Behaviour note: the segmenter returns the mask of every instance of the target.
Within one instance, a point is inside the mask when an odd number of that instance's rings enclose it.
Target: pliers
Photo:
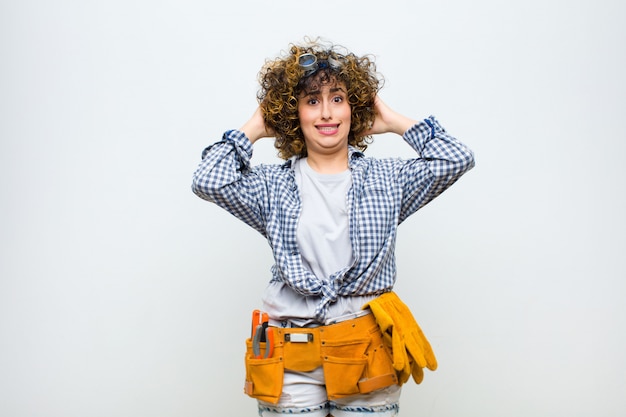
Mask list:
[[[259,310],[254,310],[252,314],[252,326],[251,333],[253,354],[255,358],[259,359],[263,357],[261,354],[261,343],[266,343],[265,353],[264,358],[272,357],[274,346],[273,330],[269,326],[269,318],[267,313]]]

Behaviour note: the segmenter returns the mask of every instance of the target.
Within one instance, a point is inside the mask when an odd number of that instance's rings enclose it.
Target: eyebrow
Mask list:
[[[341,87],[334,87],[329,89],[329,93],[335,93],[339,91],[344,92],[342,93],[347,94],[345,90]],[[321,90],[317,89],[319,90],[308,91],[310,92],[305,92],[305,97],[307,96],[320,94]]]

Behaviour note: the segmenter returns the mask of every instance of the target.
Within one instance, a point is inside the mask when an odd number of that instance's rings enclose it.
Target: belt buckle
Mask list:
[[[285,332],[284,338],[286,342],[297,343],[305,343],[312,342],[313,340],[313,334],[311,333],[289,333]]]

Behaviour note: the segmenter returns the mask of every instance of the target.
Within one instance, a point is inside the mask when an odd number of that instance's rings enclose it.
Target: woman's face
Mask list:
[[[346,152],[351,123],[351,107],[348,102],[345,84],[337,82],[338,83],[322,84],[301,93],[298,104],[298,113],[301,127],[309,155],[316,154],[329,154],[337,152]]]

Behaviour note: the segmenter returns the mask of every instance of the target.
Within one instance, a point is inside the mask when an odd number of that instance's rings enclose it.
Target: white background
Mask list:
[[[478,165],[449,190],[401,226],[397,252],[399,271],[397,290],[411,308],[432,343],[441,367],[427,374],[422,385],[406,384],[401,403],[401,416],[623,416],[626,411],[626,224],[625,167],[626,143],[626,6],[621,1],[343,1],[256,0],[217,2],[191,0],[21,1],[0,4],[0,415],[10,417],[256,416],[255,402],[243,394],[243,341],[249,331],[249,317],[268,279],[272,253],[261,236],[226,213],[190,193],[191,176],[203,148],[221,137],[222,131],[240,126],[255,109],[256,76],[264,61],[306,36],[322,36],[361,54],[373,54],[387,82],[380,95],[394,109],[418,119],[434,113],[445,127],[475,151]],[[412,156],[399,137],[381,136],[367,152],[371,155]],[[254,162],[275,160],[270,140],[258,144]]]

